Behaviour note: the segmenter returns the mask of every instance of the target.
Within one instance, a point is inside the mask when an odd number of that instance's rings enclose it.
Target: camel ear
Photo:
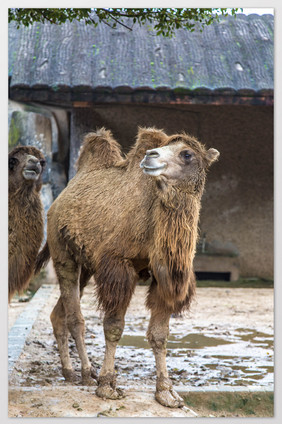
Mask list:
[[[16,167],[19,162],[19,160],[17,158],[13,157],[9,157],[9,170],[13,170]]]
[[[213,148],[210,148],[207,152],[205,156],[207,163],[208,167],[209,166],[218,159],[220,154],[219,151]]]

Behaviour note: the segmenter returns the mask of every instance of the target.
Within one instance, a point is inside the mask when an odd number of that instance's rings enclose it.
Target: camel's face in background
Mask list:
[[[16,150],[9,155],[9,176],[15,180],[16,178],[19,182],[23,179],[31,183],[39,181],[41,177],[45,164],[45,160],[42,154],[38,150],[38,155],[30,154],[27,148],[23,147],[21,148],[16,148]]]
[[[146,154],[143,160],[141,161],[140,166],[145,174],[155,177],[162,176],[170,180],[181,180],[185,179],[190,180],[200,172],[204,168],[211,164],[219,156],[219,152],[213,148],[204,153],[197,153],[187,144],[182,141],[177,142],[173,142],[163,147],[147,150]]]

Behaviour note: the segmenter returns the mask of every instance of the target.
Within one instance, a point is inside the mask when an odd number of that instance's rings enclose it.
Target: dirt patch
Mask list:
[[[152,391],[146,392],[127,391],[126,399],[117,401],[107,400],[102,400],[95,395],[93,388],[69,386],[65,385],[64,387],[48,388],[16,388],[14,387],[9,390],[9,417],[112,417],[192,417],[196,415],[187,408],[175,410],[163,407],[156,402]]]
[[[75,385],[67,384],[61,374],[60,360],[49,317],[53,307],[59,296],[58,286],[54,286],[54,290],[40,314],[27,340],[23,351],[11,375],[9,383],[9,417],[33,417],[96,416],[114,416],[118,417],[135,416],[194,416],[193,411],[185,410],[173,410],[161,406],[154,399],[155,373],[154,359],[145,337],[148,325],[149,314],[144,305],[146,287],[137,287],[126,316],[126,324],[123,336],[117,350],[116,365],[119,386],[126,390],[127,396],[124,400],[114,401],[103,401],[95,396],[95,386],[89,387],[81,386],[79,382]],[[176,390],[183,392],[198,386],[232,385],[236,386],[257,385],[268,387],[273,385],[273,289],[242,289],[198,288],[197,297],[188,315],[171,318],[167,358],[168,368]],[[91,361],[98,371],[102,364],[104,349],[104,340],[101,314],[96,311],[93,285],[89,284],[82,299],[82,309],[86,323],[86,345]],[[78,378],[80,374],[80,365],[74,342],[70,338],[70,351]],[[207,416],[207,411],[198,409],[199,416]],[[15,315],[16,306],[9,309],[9,315]]]

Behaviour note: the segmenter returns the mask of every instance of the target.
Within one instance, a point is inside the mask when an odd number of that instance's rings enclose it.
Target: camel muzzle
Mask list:
[[[140,166],[142,168],[144,173],[149,175],[156,176],[160,175],[161,171],[167,166],[167,163],[161,163],[160,164],[159,159],[161,156],[157,149],[152,149],[154,150],[147,150],[144,159],[141,161]]]
[[[156,176],[160,175],[162,171],[167,165],[166,163],[161,163],[163,164],[158,163],[158,161],[152,160],[146,156],[145,157],[141,162],[140,164],[140,168],[142,168],[144,173],[148,175],[155,176]]]
[[[23,170],[23,177],[27,180],[37,180],[39,177],[42,170],[42,167],[39,160],[36,158],[32,156],[30,156],[28,160],[26,165]]]

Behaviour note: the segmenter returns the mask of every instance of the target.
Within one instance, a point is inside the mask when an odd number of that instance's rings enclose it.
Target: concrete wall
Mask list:
[[[206,241],[235,245],[239,252],[240,276],[272,278],[273,274],[273,117],[273,108],[264,106],[226,106],[194,105],[144,106],[108,105],[93,108],[73,111],[73,122],[84,121],[80,132],[85,132],[103,125],[111,130],[127,151],[135,139],[138,126],[153,126],[164,129],[169,135],[183,130],[196,136],[208,147],[217,148],[221,154],[219,162],[213,165],[208,176],[205,193],[203,197],[200,225],[201,234],[206,233]],[[77,150],[79,133],[75,132]]]

